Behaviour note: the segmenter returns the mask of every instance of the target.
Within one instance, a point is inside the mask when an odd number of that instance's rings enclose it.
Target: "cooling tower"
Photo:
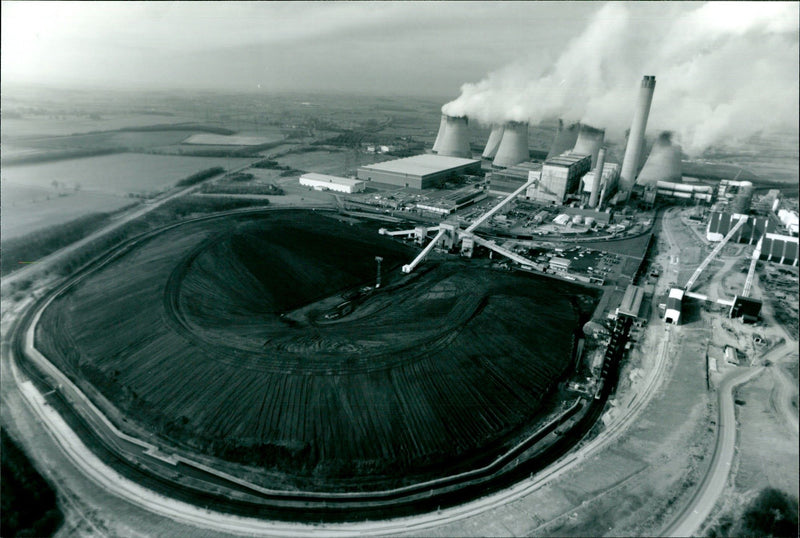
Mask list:
[[[444,133],[446,129],[447,120],[447,116],[443,114],[441,117],[440,126],[434,143],[432,149],[434,153],[438,152],[439,148],[441,144],[441,141],[444,137]]]
[[[592,186],[592,191],[590,196],[589,205],[590,208],[596,208],[599,200],[602,175],[605,162],[605,156],[606,152],[605,148],[600,148],[597,157],[597,164],[593,173],[595,173]]]
[[[736,214],[748,214],[751,205],[753,193],[753,184],[748,181],[739,182],[738,191],[730,204],[730,211]]]
[[[469,140],[468,120],[466,116],[456,117],[446,116],[446,121],[445,130],[439,144],[437,152],[439,155],[464,158],[472,158]]]
[[[605,132],[603,129],[599,129],[586,125],[581,125],[577,140],[572,151],[579,154],[592,155],[591,166],[593,170],[597,163],[598,153],[603,142]]]
[[[654,144],[648,158],[637,179],[636,183],[642,185],[655,185],[658,181],[673,182],[682,182],[681,147],[672,143],[670,132],[662,132]]]
[[[496,167],[509,167],[530,160],[530,155],[528,145],[528,124],[520,122],[510,122],[505,125],[501,141],[493,161],[492,165]]]
[[[576,144],[579,132],[580,124],[575,123],[565,127],[562,121],[559,119],[557,132],[552,145],[546,159],[550,159],[572,149]]]
[[[642,158],[646,126],[655,86],[655,76],[644,76],[638,97],[620,174],[620,190],[625,193],[629,193],[636,179],[636,173]]]
[[[504,128],[502,125],[495,125],[493,127],[483,153],[482,157],[486,159],[493,159],[497,152],[503,136]]]

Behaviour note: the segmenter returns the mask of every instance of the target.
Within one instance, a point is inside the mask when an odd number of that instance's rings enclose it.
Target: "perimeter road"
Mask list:
[[[724,378],[719,388],[719,420],[714,454],[710,468],[697,492],[687,506],[664,530],[661,535],[675,537],[694,536],[711,512],[726,485],[735,451],[736,433],[736,418],[732,391],[735,387],[748,381],[763,371],[763,367],[734,370]]]

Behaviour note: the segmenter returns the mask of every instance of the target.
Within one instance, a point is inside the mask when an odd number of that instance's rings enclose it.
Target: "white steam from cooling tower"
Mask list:
[[[547,70],[539,66],[542,50],[488,75],[481,82],[463,84],[460,97],[442,107],[444,114],[469,117],[486,125],[516,121],[536,123],[552,117],[562,117],[567,124],[578,121],[606,127],[608,135],[621,140],[631,121],[642,75],[656,75],[659,81],[648,123],[652,130],[671,130],[692,157],[711,145],[721,145],[731,138],[743,139],[761,130],[775,128],[798,128],[797,96],[800,89],[798,82],[798,3],[767,2],[739,3],[710,2],[706,4],[662,3],[663,19],[634,17],[639,6],[613,3],[601,7],[581,34],[568,43],[554,63]]]

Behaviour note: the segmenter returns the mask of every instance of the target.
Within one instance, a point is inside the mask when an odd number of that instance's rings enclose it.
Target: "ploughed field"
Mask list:
[[[399,270],[418,250],[377,234],[374,225],[348,225],[311,211],[274,211],[255,216],[232,216],[180,226],[148,240],[86,278],[55,300],[42,316],[37,333],[37,347],[77,381],[90,384],[131,419],[171,441],[231,462],[261,467],[275,486],[328,490],[354,487],[381,488],[440,476],[488,462],[528,432],[546,394],[569,365],[580,310],[594,301],[583,288],[568,283],[476,268],[463,261],[426,262],[410,277]],[[375,256],[383,256],[384,286],[366,294],[361,288],[375,283]]]

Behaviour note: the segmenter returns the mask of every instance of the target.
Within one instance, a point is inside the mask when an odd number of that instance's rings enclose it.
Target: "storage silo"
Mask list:
[[[446,123],[444,132],[437,151],[438,155],[465,158],[472,158],[472,153],[470,148],[469,137],[468,120],[466,116],[456,117],[446,116]]]
[[[530,160],[530,155],[528,145],[528,124],[523,122],[508,122],[504,127],[502,138],[493,161],[492,166],[506,168]]]

